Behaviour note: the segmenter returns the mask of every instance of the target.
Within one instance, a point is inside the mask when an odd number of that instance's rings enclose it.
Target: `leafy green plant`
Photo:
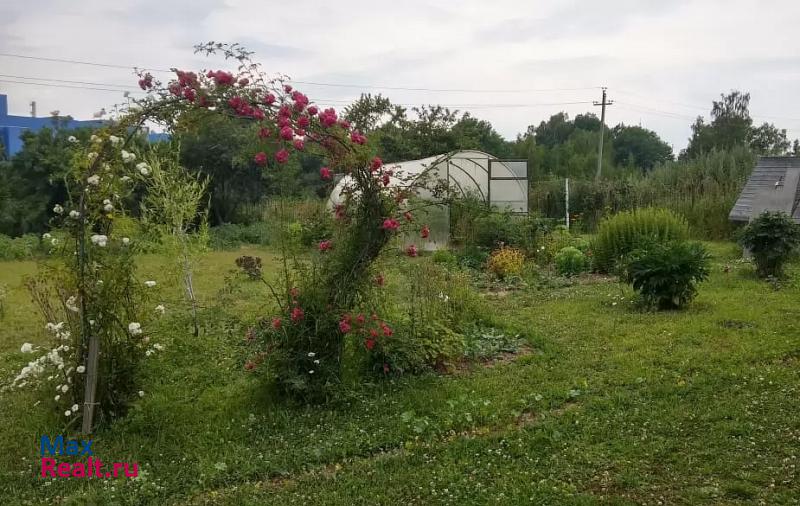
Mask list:
[[[471,359],[480,359],[484,360],[493,358],[503,353],[516,353],[524,344],[524,340],[517,334],[513,335],[492,327],[483,327],[475,325],[464,331],[464,357]]]
[[[626,279],[640,295],[646,305],[660,309],[678,309],[684,307],[693,300],[697,293],[696,285],[708,278],[710,257],[701,244],[677,241],[668,243],[652,243],[646,249],[637,251],[631,254],[626,273]]]
[[[400,286],[393,286],[381,310],[393,324],[394,332],[381,334],[373,337],[365,336],[364,346],[368,349],[371,362],[375,369],[398,372],[416,372],[443,367],[462,356],[464,351],[464,338],[462,331],[470,328],[483,318],[481,302],[471,283],[470,277],[466,273],[449,271],[441,265],[428,262],[421,262],[402,266],[401,271],[405,282]]]
[[[44,236],[40,237],[34,234],[26,234],[20,237],[12,238],[0,233],[0,261],[7,260],[17,260],[34,258],[42,255],[48,251],[52,244],[53,237],[48,232]]]
[[[448,266],[454,266],[458,263],[458,259],[455,254],[445,249],[441,249],[434,252],[432,256],[432,260],[434,263],[441,264]]]
[[[648,208],[626,212],[622,212],[601,223],[597,234],[591,248],[593,255],[595,269],[602,273],[607,273],[612,271],[617,263],[627,255],[646,244],[685,240],[689,234],[688,226],[684,220],[670,211],[663,209]]]
[[[589,260],[584,253],[575,247],[569,246],[559,251],[555,258],[556,271],[563,276],[574,276],[587,271],[589,268]]]
[[[778,277],[782,275],[784,265],[797,250],[800,245],[800,225],[796,224],[791,217],[782,212],[771,212],[765,211],[755,219],[743,230],[740,240],[741,244],[751,252],[755,261],[757,273],[760,277]]]

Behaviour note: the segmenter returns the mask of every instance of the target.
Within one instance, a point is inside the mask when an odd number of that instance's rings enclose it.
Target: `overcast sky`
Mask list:
[[[482,90],[478,92],[388,90],[371,88],[297,85],[314,100],[323,104],[353,99],[363,91],[383,94],[402,104],[442,103],[490,121],[507,139],[561,110],[574,114],[600,110],[590,103],[600,98],[599,86],[607,86],[612,105],[607,112],[607,124],[640,124],[657,132],[677,150],[684,148],[695,116],[707,115],[712,100],[733,88],[751,92],[751,113],[758,122],[769,121],[789,130],[790,137],[800,137],[800,0],[705,1],[633,0],[581,1],[484,0],[427,2],[416,0],[325,1],[197,0],[190,2],[162,0],[30,0],[0,3],[0,53],[159,68],[220,68],[222,64],[192,55],[193,44],[209,40],[240,42],[255,52],[267,71],[287,74],[296,80],[335,84],[417,88]],[[36,100],[38,116],[56,110],[83,120],[123,99],[120,92],[0,82],[1,92],[8,95],[11,114],[29,115],[29,101]],[[0,81],[20,81],[38,78],[136,86],[129,70],[0,56]]]

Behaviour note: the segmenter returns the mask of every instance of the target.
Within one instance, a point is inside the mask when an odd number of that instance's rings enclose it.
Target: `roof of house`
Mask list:
[[[765,211],[782,211],[792,216],[796,222],[800,223],[800,167],[800,157],[760,157],[753,171],[729,215],[729,219],[733,221],[748,221]]]

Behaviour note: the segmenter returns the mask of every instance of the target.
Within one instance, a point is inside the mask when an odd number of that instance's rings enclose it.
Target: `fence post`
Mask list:
[[[569,178],[565,178],[565,224],[568,232],[570,227],[569,202]]]

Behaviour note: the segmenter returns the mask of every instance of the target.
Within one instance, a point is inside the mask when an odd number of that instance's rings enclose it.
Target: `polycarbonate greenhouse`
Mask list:
[[[450,218],[449,207],[444,204],[435,205],[442,200],[441,194],[431,191],[434,186],[445,187],[451,197],[474,196],[483,200],[487,205],[503,210],[524,214],[528,213],[528,172],[526,160],[504,160],[487,153],[475,150],[466,150],[415,160],[385,164],[396,173],[391,179],[390,186],[406,185],[421,178],[426,182],[416,192],[416,198],[427,202],[423,214],[414,213],[430,227],[430,240],[425,241],[424,248],[430,250],[446,248],[450,238]],[[330,195],[329,204],[332,208],[342,202],[344,189],[353,183],[350,176],[344,176],[336,184]]]

